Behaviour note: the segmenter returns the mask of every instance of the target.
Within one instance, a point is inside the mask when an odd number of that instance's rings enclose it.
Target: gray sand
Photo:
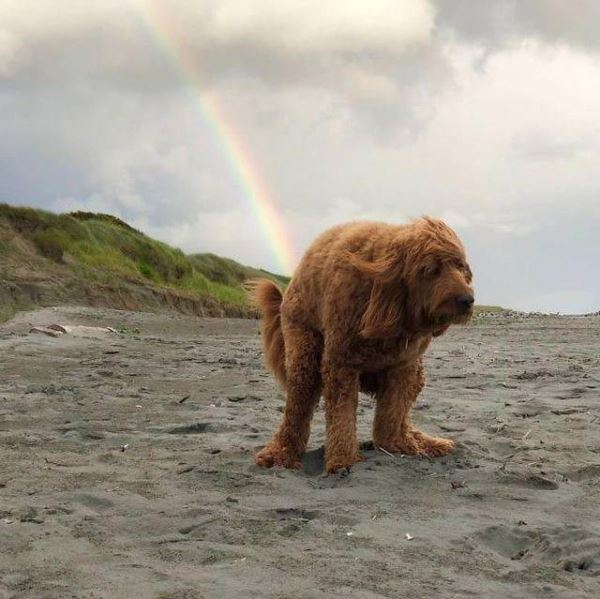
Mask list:
[[[253,321],[204,319],[79,308],[63,308],[24,313],[0,328],[0,598],[131,597],[284,598],[515,597],[600,597],[600,317],[564,318],[490,319],[481,324],[456,328],[433,343],[427,358],[428,383],[415,411],[415,420],[425,431],[454,437],[459,447],[450,458],[432,460],[389,456],[371,448],[348,477],[322,477],[323,410],[316,415],[304,472],[259,469],[253,464],[253,453],[266,442],[281,417],[282,397],[262,366],[258,325]],[[56,338],[29,332],[31,326],[51,323],[116,327],[121,333],[67,334]],[[373,407],[370,398],[360,397],[359,433],[361,441],[369,441]]]

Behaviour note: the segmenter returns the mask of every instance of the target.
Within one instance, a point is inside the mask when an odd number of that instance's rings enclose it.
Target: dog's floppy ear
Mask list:
[[[355,255],[349,255],[350,263],[373,282],[368,303],[360,323],[360,336],[371,339],[396,337],[405,330],[406,317],[407,287],[403,277],[406,257],[402,244],[393,244],[383,256],[372,261],[365,260]]]
[[[404,332],[406,293],[405,286],[400,283],[396,285],[383,283],[379,281],[374,281],[367,307],[360,322],[360,336],[369,339],[380,339],[398,336]]]

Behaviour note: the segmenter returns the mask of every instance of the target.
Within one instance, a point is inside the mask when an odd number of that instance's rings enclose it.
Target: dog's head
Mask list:
[[[442,335],[451,324],[464,324],[472,317],[474,298],[471,269],[467,263],[464,248],[454,231],[443,222],[426,217],[398,231],[390,242],[383,255],[370,262],[354,260],[355,266],[373,280],[370,300],[361,320],[361,336],[368,338],[386,338],[419,332],[429,332],[435,336]]]

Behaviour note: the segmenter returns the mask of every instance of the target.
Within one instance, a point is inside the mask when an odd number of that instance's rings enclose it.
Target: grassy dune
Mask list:
[[[17,307],[40,303],[52,303],[55,296],[74,302],[111,304],[111,296],[116,307],[151,308],[163,297],[176,308],[180,305],[191,306],[197,303],[199,313],[215,314],[246,315],[250,313],[242,286],[246,280],[257,277],[269,277],[285,287],[288,278],[242,265],[234,261],[211,254],[186,255],[180,250],[149,237],[117,218],[109,215],[82,212],[56,214],[35,209],[0,204],[0,285],[4,290],[0,297],[0,318],[9,316]],[[36,284],[41,295],[49,300],[39,302],[36,296]],[[108,292],[103,298],[95,298],[94,293]],[[145,297],[151,305],[145,306]]]

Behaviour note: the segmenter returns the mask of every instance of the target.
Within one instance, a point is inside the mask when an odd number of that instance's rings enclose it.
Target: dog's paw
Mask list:
[[[421,446],[412,435],[405,435],[407,436],[389,441],[383,441],[379,443],[374,440],[374,446],[379,449],[389,453],[408,455],[423,455],[424,452]]]
[[[413,434],[421,449],[421,453],[429,457],[441,457],[449,454],[455,449],[455,444],[452,440],[439,437],[434,437],[418,431],[413,431]]]
[[[302,469],[302,462],[298,455],[292,455],[283,448],[274,444],[269,444],[256,454],[255,461],[257,465],[264,468],[279,467],[294,469]]]
[[[342,477],[348,475],[352,466],[357,463],[363,460],[363,458],[359,453],[351,457],[341,457],[337,456],[326,459],[326,470],[327,474],[339,473]]]

